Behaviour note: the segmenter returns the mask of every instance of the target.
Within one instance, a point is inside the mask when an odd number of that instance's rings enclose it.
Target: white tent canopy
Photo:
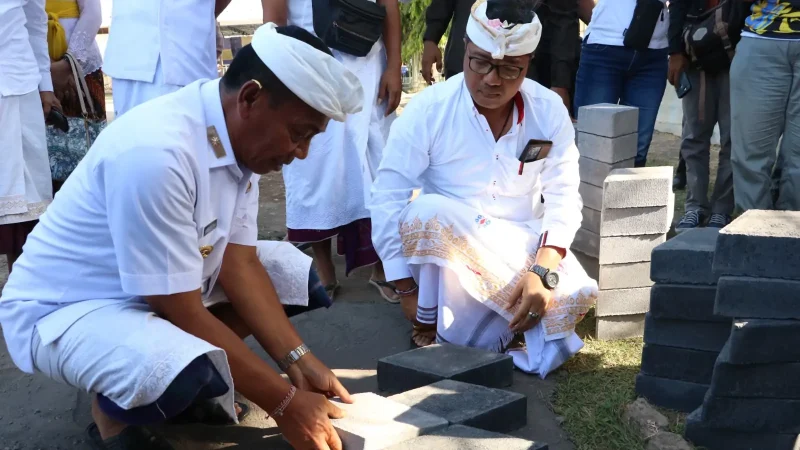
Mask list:
[[[231,0],[231,2],[224,12],[218,17],[218,21],[223,25],[261,24],[262,20],[262,10],[260,0]],[[111,24],[112,0],[101,0],[103,20],[101,27],[109,27]],[[137,1],[135,0],[120,0],[123,1]]]

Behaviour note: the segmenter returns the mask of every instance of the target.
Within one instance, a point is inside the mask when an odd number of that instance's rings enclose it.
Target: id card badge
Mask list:
[[[552,141],[532,139],[528,141],[519,158],[520,163],[518,175],[522,175],[525,164],[531,162],[542,160],[548,156],[553,144]]]

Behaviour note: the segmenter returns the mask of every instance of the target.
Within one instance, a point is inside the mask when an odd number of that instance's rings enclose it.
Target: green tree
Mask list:
[[[422,53],[423,45],[423,37],[425,29],[425,12],[431,0],[410,0],[409,2],[400,4],[402,27],[402,57],[403,61],[409,61],[416,56]]]

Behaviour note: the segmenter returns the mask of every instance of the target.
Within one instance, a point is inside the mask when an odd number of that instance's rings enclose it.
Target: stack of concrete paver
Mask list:
[[[717,278],[713,269],[713,263],[717,238],[720,231],[713,229],[696,229],[687,231],[657,247],[652,252],[651,277],[655,284],[651,289],[650,307],[645,326],[641,373],[637,376],[636,385],[637,393],[656,405],[690,413],[701,404],[710,384],[715,362],[730,332],[731,320],[714,314]]]
[[[714,313],[733,319],[728,340],[715,364],[710,388],[701,407],[692,413],[687,420],[686,438],[710,450],[763,449],[778,450],[800,448],[800,306],[800,212],[753,211],[745,213],[722,231],[718,240],[714,262],[715,272],[720,275]]]
[[[674,196],[671,185],[672,167],[652,167],[648,168],[627,168],[613,170],[604,181],[600,226],[599,277],[598,281],[600,290],[596,308],[597,324],[597,338],[602,339],[617,339],[641,336],[644,328],[645,314],[649,308],[651,279],[649,275],[652,249],[664,242],[672,221],[674,208]]]
[[[600,228],[603,192],[603,183],[613,169],[633,167],[637,149],[638,109],[626,106],[607,104],[580,107],[576,140],[580,155],[579,165],[581,182],[579,190],[584,202],[582,228],[577,232],[573,245],[573,249],[593,258],[598,258],[600,251]]]
[[[378,366],[378,382],[380,391],[397,394],[387,398],[371,393],[353,395],[354,403],[338,405],[348,413],[345,418],[331,421],[347,450],[411,449],[418,450],[466,449],[547,450],[547,444],[519,439],[501,434],[515,430],[527,425],[527,400],[524,395],[500,389],[512,385],[513,363],[511,356],[450,345],[433,345],[381,359]]]

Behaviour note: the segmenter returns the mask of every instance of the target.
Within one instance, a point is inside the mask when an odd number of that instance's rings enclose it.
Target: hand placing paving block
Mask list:
[[[696,322],[672,320],[663,320],[655,319],[648,313],[645,324],[644,343],[650,344],[697,350],[716,352],[721,351],[731,334],[731,325],[723,322]]]
[[[708,228],[699,228],[684,232],[655,248],[652,253],[651,270],[651,278],[657,283],[703,285],[715,285],[718,277],[714,274],[713,265],[719,231]]]
[[[758,449],[781,450],[793,450],[798,439],[798,434],[758,433],[750,433],[727,429],[714,428],[709,426],[701,420],[702,408],[698,408],[686,418],[685,438],[697,446],[706,448],[710,450],[745,450]]]
[[[672,190],[672,168],[668,166],[662,167],[626,168],[615,169],[604,179],[603,188],[602,208],[634,208],[667,206],[674,197]]]
[[[772,278],[800,279],[800,212],[749,210],[722,230],[718,240],[714,265],[715,272],[720,275]]]
[[[645,345],[642,354],[641,372],[646,375],[656,377],[708,385],[711,381],[718,353],[655,345]]]
[[[723,397],[758,398],[789,399],[800,399],[800,361],[783,363],[767,364],[737,365],[731,362],[730,343],[728,343],[720,354],[715,363],[711,388],[711,395]]]
[[[464,425],[496,432],[508,432],[516,430],[527,424],[527,400],[525,396],[517,393],[449,380],[444,380],[439,382],[389,397],[390,400],[436,415],[445,419],[451,424]]]
[[[773,319],[800,319],[800,281],[792,280],[778,279],[724,276],[719,279],[716,298],[715,313],[721,316],[740,318]]]
[[[733,364],[760,364],[800,362],[800,346],[798,342],[800,338],[800,321],[788,320],[748,319],[738,319],[733,321],[730,336],[729,361]]]
[[[649,376],[642,374],[638,374],[636,378],[636,383],[635,390],[637,394],[645,398],[653,404],[661,407],[689,413],[702,405],[704,397],[708,389],[708,385],[689,382]]]
[[[423,411],[412,408],[377,395],[372,393],[353,394],[353,404],[346,404],[339,402],[334,402],[347,413],[344,418],[332,420],[333,426],[341,438],[344,448],[348,450],[379,450],[449,426],[445,419]]]
[[[380,390],[389,393],[398,393],[428,385],[446,379],[450,379],[490,387],[500,388],[512,385],[513,369],[513,360],[511,356],[477,349],[446,344],[435,344],[430,346],[408,351],[378,360],[378,385]]]
[[[650,300],[650,314],[655,319],[669,319],[704,322],[724,322],[728,324],[732,322],[731,318],[714,315],[715,301],[718,292],[716,286],[699,286],[675,284],[661,284],[657,283],[651,287]]]
[[[548,445],[544,443],[525,440],[483,430],[459,425],[451,426],[431,434],[407,441],[387,449],[388,450],[548,450]]]
[[[639,113],[638,108],[614,104],[595,104],[581,107],[578,112],[578,131],[605,137],[613,138],[638,132],[638,121]]]

